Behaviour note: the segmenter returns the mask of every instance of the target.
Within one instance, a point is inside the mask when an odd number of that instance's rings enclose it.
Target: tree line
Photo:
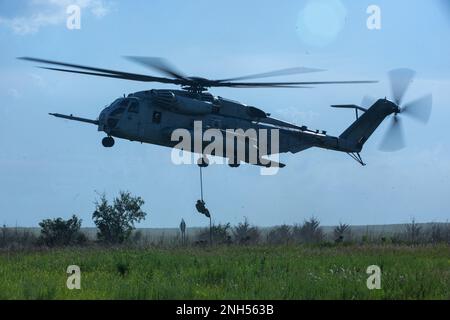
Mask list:
[[[142,207],[145,203],[141,197],[134,196],[129,192],[121,191],[118,197],[114,198],[112,203],[108,202],[105,194],[101,195],[100,199],[95,202],[95,210],[92,215],[92,219],[98,231],[96,236],[98,243],[113,245],[120,245],[127,241],[135,228],[135,224],[140,222],[146,218],[147,213],[142,210]],[[19,235],[18,229],[12,230],[3,226],[0,239],[0,246],[6,246],[10,242],[14,240],[20,245],[27,244],[33,244],[37,246],[55,247],[76,246],[81,246],[90,243],[88,238],[81,230],[82,220],[74,214],[70,219],[66,220],[61,218],[45,219],[39,223],[40,231],[39,237],[36,240],[31,233],[25,231]]]
[[[193,239],[187,242],[181,240],[180,236],[176,237],[171,244],[196,245],[210,245],[210,233],[214,245],[256,245],[260,244],[277,245],[310,244],[333,244],[378,243],[405,244],[450,243],[450,224],[433,224],[430,230],[425,230],[413,220],[403,231],[386,236],[371,237],[367,234],[357,238],[353,233],[351,226],[342,223],[335,227],[331,234],[325,234],[318,218],[312,217],[302,223],[291,226],[283,225],[272,228],[264,233],[261,228],[251,225],[247,219],[233,227],[229,224],[212,224],[211,229],[205,228],[200,230]],[[142,208],[146,202],[140,197],[134,196],[129,192],[121,191],[118,196],[110,203],[104,194],[95,203],[95,210],[91,215],[97,231],[95,243],[103,245],[147,244],[140,231],[133,232],[135,225],[146,218],[147,214]],[[0,248],[5,248],[13,244],[20,248],[33,246],[50,247],[85,246],[94,243],[81,231],[82,220],[74,215],[68,221],[61,218],[45,219],[39,223],[40,234],[37,238],[33,233],[25,230],[21,232],[3,226],[0,235]]]

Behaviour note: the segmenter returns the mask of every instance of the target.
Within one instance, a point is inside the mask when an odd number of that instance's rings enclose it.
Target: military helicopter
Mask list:
[[[395,151],[404,147],[400,115],[404,114],[422,122],[426,123],[430,117],[433,97],[429,95],[403,105],[403,98],[415,75],[414,71],[407,69],[397,69],[389,73],[393,97],[392,101],[385,98],[361,105],[333,105],[334,108],[354,109],[357,118],[340,136],[329,136],[326,131],[314,130],[275,118],[259,108],[224,98],[215,96],[208,92],[209,88],[221,87],[234,88],[303,88],[317,85],[377,83],[377,81],[245,82],[247,80],[315,72],[324,70],[305,68],[293,68],[239,77],[217,80],[187,76],[180,72],[163,59],[146,57],[126,57],[132,61],[161,72],[167,77],[160,77],[112,70],[28,57],[22,57],[18,59],[49,65],[41,68],[55,71],[143,82],[156,82],[181,86],[181,90],[153,89],[132,93],[116,100],[103,110],[96,120],[50,112],[50,116],[92,124],[98,126],[98,130],[107,133],[101,142],[105,148],[114,147],[114,137],[173,148],[177,148],[177,142],[170,138],[174,130],[181,128],[192,131],[196,121],[201,121],[204,130],[213,128],[225,132],[232,130],[264,129],[271,130],[276,129],[279,134],[279,146],[277,153],[296,153],[315,147],[346,153],[359,163],[365,165],[360,154],[366,142],[386,117],[393,115],[391,125],[381,145],[384,151]],[[273,166],[281,168],[286,165],[273,161],[261,161],[267,156],[271,155],[271,148],[260,149],[257,139],[244,139],[247,149],[257,150],[257,161],[250,161],[247,153],[243,158],[229,157],[224,152],[220,156],[228,159],[228,164],[232,167],[238,167],[242,162],[266,167]],[[202,145],[199,165],[204,167],[208,165],[207,154],[217,156],[215,152],[207,152]],[[233,138],[241,138],[238,133]],[[185,151],[195,152],[194,148]]]

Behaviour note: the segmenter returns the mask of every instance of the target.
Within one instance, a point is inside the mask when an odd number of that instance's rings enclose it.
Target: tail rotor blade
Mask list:
[[[401,105],[404,96],[415,76],[415,71],[408,69],[396,69],[389,72],[389,76],[390,80],[392,93],[394,101],[397,105]]]
[[[425,96],[407,104],[402,108],[402,113],[420,122],[424,123],[428,122],[431,115],[433,98],[431,94]]]
[[[380,150],[386,152],[394,152],[402,149],[405,147],[405,143],[403,130],[403,126],[400,117],[394,116],[391,123],[389,128],[384,137],[380,145]]]

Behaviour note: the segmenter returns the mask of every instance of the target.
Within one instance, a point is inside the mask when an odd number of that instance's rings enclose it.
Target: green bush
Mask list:
[[[310,244],[315,243],[319,243],[323,241],[324,237],[323,231],[322,231],[319,220],[313,217],[308,220],[304,221],[303,225],[298,225],[294,226],[293,231],[293,237],[297,242]]]
[[[259,242],[260,238],[260,232],[258,228],[250,225],[247,218],[246,217],[243,223],[239,223],[233,230],[234,239],[237,244],[243,245],[252,244],[256,244]]]
[[[79,245],[84,244],[87,240],[86,236],[80,232],[82,220],[77,217],[78,216],[73,215],[71,219],[67,220],[63,220],[62,218],[50,219],[46,219],[39,223],[39,225],[41,228],[41,234],[39,238],[39,243],[51,247],[60,246]]]
[[[351,241],[351,230],[350,226],[346,224],[340,223],[339,226],[336,226],[333,232],[334,235],[334,239],[335,243],[342,243]]]
[[[232,243],[232,238],[231,240],[230,232],[231,228],[230,223],[226,223],[228,224],[221,224],[215,225],[213,224],[211,229],[212,237],[212,242],[215,244],[228,244]],[[205,243],[209,242],[210,236],[210,229],[208,228],[203,228],[205,229],[201,230],[197,236],[197,242],[200,243]]]
[[[269,244],[276,245],[288,244],[292,242],[293,238],[291,227],[287,225],[280,225],[282,226],[275,227],[271,230],[270,231],[267,236],[267,241]]]

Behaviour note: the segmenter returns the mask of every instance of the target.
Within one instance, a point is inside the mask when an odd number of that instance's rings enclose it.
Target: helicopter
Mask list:
[[[402,101],[415,76],[415,72],[409,69],[398,69],[388,72],[392,91],[392,99],[383,98],[369,103],[366,97],[361,106],[352,104],[332,105],[333,108],[353,109],[357,118],[340,136],[331,136],[324,130],[312,130],[307,127],[274,118],[268,113],[259,108],[211,94],[207,89],[220,87],[233,88],[307,88],[318,85],[377,83],[379,81],[312,81],[290,82],[245,82],[249,80],[279,76],[317,72],[324,70],[309,68],[292,68],[245,76],[216,80],[199,77],[189,77],[179,71],[162,58],[144,57],[126,57],[134,62],[162,73],[165,77],[152,76],[29,57],[21,57],[17,59],[48,65],[39,68],[55,71],[143,82],[154,82],[181,86],[181,90],[161,89],[152,89],[131,93],[114,101],[100,112],[97,120],[56,113],[49,113],[54,117],[96,125],[98,129],[106,134],[102,141],[102,145],[107,148],[113,147],[117,138],[179,149],[179,141],[174,141],[172,133],[181,128],[195,135],[195,123],[199,122],[203,125],[201,131],[212,129],[225,133],[231,132],[232,148],[237,148],[236,140],[244,141],[245,152],[243,156],[237,157],[235,153],[219,152],[215,149],[208,149],[204,140],[200,148],[184,147],[182,150],[202,154],[198,163],[200,167],[208,166],[207,155],[218,156],[227,159],[230,167],[238,167],[243,163],[261,166],[282,168],[287,165],[265,158],[275,153],[280,154],[289,152],[295,154],[314,147],[346,153],[363,166],[366,165],[360,154],[365,144],[379,126],[387,117],[392,116],[391,124],[380,147],[384,151],[396,151],[404,147],[404,142],[401,115],[407,115],[418,121],[425,123],[429,120],[432,106],[432,95],[430,94],[406,104]],[[278,137],[276,152],[270,147],[261,147],[261,137],[246,137],[245,132],[250,129],[276,131]],[[256,158],[248,156],[252,150],[256,152]],[[229,141],[231,136],[225,135],[225,140]],[[263,139],[268,146],[272,143]]]

